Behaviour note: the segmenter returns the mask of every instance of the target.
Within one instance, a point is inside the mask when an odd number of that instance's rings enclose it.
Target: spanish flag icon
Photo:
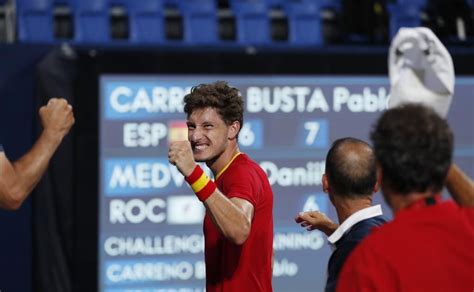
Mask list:
[[[168,141],[169,143],[177,141],[184,141],[188,140],[188,132],[187,125],[185,120],[173,120],[168,122],[168,130],[169,128],[168,135]]]

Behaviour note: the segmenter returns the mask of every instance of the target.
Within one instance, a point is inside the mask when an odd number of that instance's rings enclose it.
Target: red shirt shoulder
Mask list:
[[[255,207],[256,207],[260,199],[260,195],[262,194],[262,186],[270,188],[266,175],[257,163],[252,160],[245,154],[241,153],[221,175],[216,181],[218,189],[229,198],[238,197],[247,200]]]

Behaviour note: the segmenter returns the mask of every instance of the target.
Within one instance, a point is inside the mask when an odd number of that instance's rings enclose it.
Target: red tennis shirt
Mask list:
[[[266,174],[259,166],[246,155],[241,153],[233,159],[225,170],[219,174],[216,180],[217,187],[223,194],[229,198],[237,197],[248,201],[254,206],[254,213],[250,234],[246,241],[241,245],[237,245],[224,238],[207,213],[204,220],[205,250],[206,274],[206,292],[223,291],[264,291],[272,291],[272,273],[271,266],[273,246],[273,194]]]

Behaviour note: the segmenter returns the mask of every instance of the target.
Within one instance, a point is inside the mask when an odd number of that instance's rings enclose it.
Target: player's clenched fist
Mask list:
[[[60,140],[68,133],[75,121],[72,107],[65,99],[61,98],[51,98],[47,105],[41,107],[39,111],[40,118],[45,132],[50,136],[56,138]]]
[[[196,165],[193,154],[190,142],[188,141],[177,141],[171,143],[169,147],[169,152],[168,154],[169,162],[177,167],[180,172],[186,177],[190,175],[193,171]]]

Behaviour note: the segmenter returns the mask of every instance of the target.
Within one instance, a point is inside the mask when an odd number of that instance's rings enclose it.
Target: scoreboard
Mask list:
[[[99,278],[100,291],[142,291],[193,292],[204,291],[205,282],[204,249],[202,223],[205,211],[177,169],[167,162],[168,142],[187,139],[186,115],[183,111],[183,98],[194,85],[224,80],[241,91],[245,105],[244,123],[239,136],[240,149],[258,163],[267,174],[274,193],[274,241],[275,259],[273,273],[274,291],[322,291],[325,285],[327,261],[331,252],[324,234],[318,231],[308,232],[295,223],[293,218],[299,211],[320,210],[337,222],[337,216],[321,186],[321,177],[324,172],[325,156],[333,140],[347,136],[355,137],[367,141],[372,124],[387,105],[389,87],[388,78],[375,76],[353,77],[234,75],[103,75],[100,80],[100,151]],[[472,176],[473,166],[473,136],[472,131],[463,129],[458,155],[463,157],[461,165]],[[455,88],[461,92],[452,102],[462,114],[457,119],[472,119],[468,109],[456,104],[458,99],[472,106],[473,78],[466,78]],[[386,216],[391,217],[389,209],[384,206]],[[380,202],[382,197],[376,194],[376,202]],[[453,121],[456,126],[463,121]]]

